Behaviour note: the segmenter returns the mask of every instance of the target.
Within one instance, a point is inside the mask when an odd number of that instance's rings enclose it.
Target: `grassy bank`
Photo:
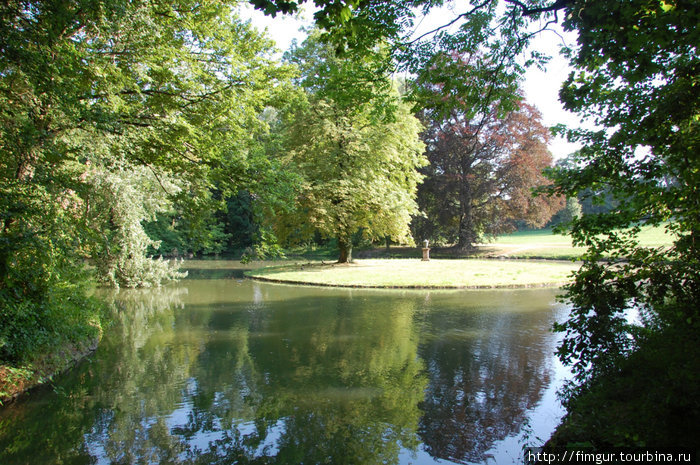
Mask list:
[[[53,376],[66,370],[78,360],[94,350],[101,335],[101,304],[97,299],[87,296],[82,289],[70,286],[50,288],[36,300],[8,299],[6,294],[0,298],[0,394],[0,405],[32,387],[50,380]]]
[[[444,288],[502,288],[533,287],[559,285],[568,281],[568,276],[577,266],[571,263],[524,261],[486,260],[448,260],[434,259],[429,261],[393,259],[389,260],[375,259],[366,259],[343,265],[313,262],[302,264],[292,264],[270,267],[247,272],[246,276],[270,281],[331,286],[362,287]]]
[[[553,232],[549,229],[529,231],[519,231],[512,234],[499,236],[492,243],[482,244],[478,247],[480,256],[501,256],[517,258],[573,259],[577,258],[584,252],[585,248],[572,246],[571,237],[551,233]],[[673,238],[663,227],[643,226],[638,237],[641,246],[648,247],[667,247],[672,244]]]

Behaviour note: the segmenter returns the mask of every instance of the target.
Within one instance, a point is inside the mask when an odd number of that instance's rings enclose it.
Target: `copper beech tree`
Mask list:
[[[494,102],[485,111],[470,118],[460,111],[453,111],[449,116],[432,121],[424,137],[430,164],[423,171],[426,177],[419,189],[418,203],[425,216],[414,223],[416,237],[429,237],[434,240],[454,242],[459,251],[468,251],[483,237],[513,231],[518,223],[534,227],[543,227],[554,214],[564,206],[563,198],[556,197],[533,196],[532,189],[548,183],[542,171],[551,166],[553,159],[547,147],[550,137],[549,129],[542,125],[540,111],[521,100],[513,111],[499,116],[499,102]]]

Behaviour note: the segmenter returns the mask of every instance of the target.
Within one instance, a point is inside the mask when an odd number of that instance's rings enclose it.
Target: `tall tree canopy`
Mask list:
[[[427,217],[417,219],[414,227],[422,237],[454,243],[459,250],[469,251],[480,238],[513,231],[518,220],[532,227],[542,227],[563,205],[559,198],[533,197],[532,189],[549,183],[542,172],[551,166],[552,157],[547,147],[550,137],[548,128],[542,125],[540,112],[522,101],[518,109],[499,116],[498,102],[494,102],[488,110],[469,119],[457,109],[450,118],[434,120],[425,135],[429,165],[423,170],[427,178],[419,189],[418,204]]]
[[[39,238],[43,213],[31,214],[27,204],[35,196],[48,196],[41,205],[52,205],[68,194],[79,197],[69,201],[84,206],[76,211],[89,216],[90,204],[82,200],[90,188],[83,173],[133,165],[148,166],[156,179],[174,173],[189,187],[202,186],[202,179],[226,180],[222,185],[232,191],[244,180],[249,147],[265,126],[258,117],[276,84],[288,75],[270,59],[271,43],[233,15],[232,3],[183,1],[175,2],[57,2],[53,1],[9,2],[0,7],[1,21],[0,136],[3,153],[1,169],[5,203],[2,230],[9,244],[0,258],[0,270],[12,268],[12,254],[25,247],[22,241],[29,237]]]
[[[337,57],[331,47],[318,41],[313,34],[305,43],[290,54],[290,59],[302,63],[302,82],[308,93],[308,100],[298,107],[288,130],[288,162],[298,170],[302,179],[295,210],[286,215],[276,215],[278,231],[288,237],[295,235],[303,237],[317,231],[325,236],[337,238],[340,251],[339,262],[352,261],[353,236],[359,233],[371,239],[390,237],[398,241],[406,241],[411,236],[408,227],[411,216],[417,212],[414,196],[420,177],[416,169],[424,164],[423,145],[419,137],[421,126],[387,77],[376,73],[374,53],[381,54],[381,50],[354,59]]]
[[[450,106],[457,103],[462,106],[480,108],[485,93],[494,95],[488,102],[498,99],[505,106],[514,107],[518,99],[517,86],[528,65],[545,63],[548,57],[534,50],[526,57],[522,55],[537,32],[546,29],[551,23],[548,17],[539,22],[530,22],[529,17],[539,18],[557,8],[542,8],[544,2],[534,2],[533,9],[517,0],[494,0],[461,2],[422,0],[407,2],[396,0],[314,0],[316,24],[325,30],[323,38],[334,45],[339,53],[355,53],[359,50],[371,50],[380,44],[387,50],[385,65],[388,69],[406,71],[425,83],[442,84],[445,89],[442,107],[449,114]],[[306,0],[248,0],[257,8],[272,15],[297,11]],[[471,55],[470,65],[467,69],[443,59],[450,54]],[[410,97],[420,102],[424,96],[418,91]],[[439,25],[427,30],[421,26],[424,22]],[[434,13],[444,7],[449,7],[449,13]]]

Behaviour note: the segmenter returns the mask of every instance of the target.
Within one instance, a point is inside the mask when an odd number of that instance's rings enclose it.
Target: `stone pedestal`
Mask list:
[[[430,259],[429,253],[430,249],[431,248],[422,248],[422,261],[429,261]]]

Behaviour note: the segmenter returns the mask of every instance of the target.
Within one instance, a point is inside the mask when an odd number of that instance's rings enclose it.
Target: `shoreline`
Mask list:
[[[55,351],[44,353],[31,362],[20,367],[11,367],[4,365],[0,365],[0,408],[7,406],[37,387],[50,383],[55,377],[64,373],[97,350],[102,334],[80,343],[67,343],[61,346]],[[24,372],[26,373],[10,375],[11,371]],[[34,366],[39,367],[34,370]]]

